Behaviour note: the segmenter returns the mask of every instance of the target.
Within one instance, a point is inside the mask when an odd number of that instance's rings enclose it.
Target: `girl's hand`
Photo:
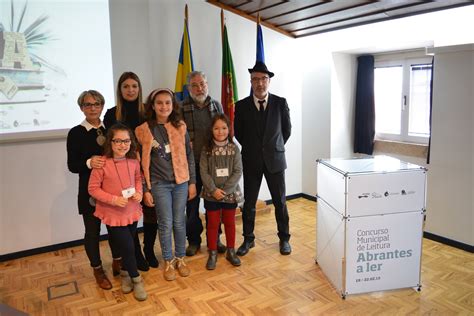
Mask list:
[[[226,192],[221,189],[217,188],[219,189],[217,189],[213,192],[213,196],[216,200],[220,200],[224,198],[226,194]]]
[[[92,168],[96,169],[100,169],[104,167],[105,161],[105,157],[101,156],[99,156],[95,155],[91,157],[91,159],[90,164]]]
[[[131,198],[132,200],[140,203],[141,202],[143,197],[141,193],[140,192],[136,192]]]
[[[114,199],[113,204],[116,206],[121,207],[125,207],[127,205],[128,201],[128,199],[121,196],[118,196]]]
[[[152,192],[146,191],[143,196],[144,204],[149,207],[153,207],[155,206],[152,194],[150,193]]]
[[[197,193],[196,186],[195,184],[189,184],[188,189],[188,200],[192,200],[195,196],[196,198]]]

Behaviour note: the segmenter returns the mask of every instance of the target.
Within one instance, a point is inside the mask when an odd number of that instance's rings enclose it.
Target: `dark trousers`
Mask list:
[[[200,194],[203,186],[200,174],[200,170],[199,163],[196,162],[196,189],[197,193],[196,197],[191,200],[187,201],[186,210],[186,214],[187,218],[186,223],[186,233],[189,244],[197,245],[201,245],[201,233],[203,232],[203,228],[202,221],[199,216]]]
[[[286,204],[286,199],[285,176],[284,170],[277,173],[270,173],[264,165],[263,163],[261,168],[246,168],[244,163],[243,175],[244,181],[244,192],[245,200],[242,211],[243,231],[243,235],[246,241],[253,241],[255,237],[254,233],[256,205],[261,184],[262,178],[264,175],[272,198],[273,204],[275,208],[275,216],[277,224],[279,240],[286,241],[290,240],[289,227],[289,219],[288,210]]]
[[[131,278],[139,276],[135,255],[134,237],[136,234],[137,222],[135,222],[126,226],[107,226],[110,235],[115,244],[119,245],[121,251],[122,257],[122,270],[127,270]]]
[[[99,242],[101,223],[100,219],[94,216],[93,213],[82,214],[84,225],[85,230],[84,241],[84,246],[89,260],[92,267],[97,267],[102,264],[100,256],[99,246]],[[108,240],[112,255],[113,258],[121,258],[120,249],[114,241],[110,237]]]

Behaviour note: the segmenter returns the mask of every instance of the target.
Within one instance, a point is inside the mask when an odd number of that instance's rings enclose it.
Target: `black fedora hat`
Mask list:
[[[268,70],[266,65],[262,62],[261,61],[257,61],[253,68],[247,70],[250,72],[248,73],[259,72],[268,74],[270,78],[274,76],[274,73]]]

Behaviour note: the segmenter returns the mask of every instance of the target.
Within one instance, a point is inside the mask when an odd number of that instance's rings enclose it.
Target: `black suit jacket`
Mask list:
[[[263,135],[262,136],[258,124],[258,111],[253,100],[253,96],[250,96],[237,102],[235,109],[234,129],[235,137],[242,146],[242,156],[243,164],[245,169],[261,168],[264,163],[268,171],[272,173],[276,173],[285,170],[287,166],[285,155],[285,145],[291,134],[291,125],[289,109],[286,99],[269,93],[268,103],[266,110],[266,123]]]

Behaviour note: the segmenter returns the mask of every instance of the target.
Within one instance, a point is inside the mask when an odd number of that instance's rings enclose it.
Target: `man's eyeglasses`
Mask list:
[[[98,102],[94,103],[84,103],[82,106],[85,108],[90,109],[94,107],[95,108],[101,108],[102,106],[102,104]]]
[[[256,83],[260,82],[264,82],[264,83],[268,81],[269,79],[269,77],[265,76],[260,78],[259,77],[255,77],[251,78],[251,82]]]
[[[206,87],[207,83],[205,82],[201,82],[199,83],[195,83],[191,84],[191,88],[194,89],[196,89],[200,87],[200,88],[204,89]]]
[[[131,139],[113,139],[112,142],[116,145],[123,144],[127,145],[131,143]]]

